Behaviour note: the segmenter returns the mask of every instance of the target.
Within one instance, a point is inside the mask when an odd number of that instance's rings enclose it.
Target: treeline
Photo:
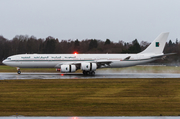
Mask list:
[[[24,53],[30,54],[34,53],[43,54],[64,54],[77,52],[80,53],[138,53],[145,49],[150,43],[143,41],[140,44],[137,39],[134,40],[130,43],[122,41],[119,41],[117,44],[109,40],[111,39],[106,39],[106,41],[103,41],[95,39],[88,39],[79,41],[78,39],[74,40],[61,40],[54,38],[50,36],[45,39],[37,39],[36,37],[32,36],[30,37],[26,35],[17,35],[19,36],[15,36],[11,41],[7,39],[2,36],[0,36],[0,59],[1,61],[8,57],[9,56],[17,54],[26,54]],[[180,44],[177,39],[175,43],[170,40],[166,44],[165,48],[164,53],[177,53],[177,55],[171,56],[170,56],[163,61],[156,61],[160,63],[162,63],[169,62],[178,64],[180,61]]]

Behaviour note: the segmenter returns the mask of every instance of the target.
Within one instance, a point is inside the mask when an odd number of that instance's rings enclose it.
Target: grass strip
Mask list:
[[[161,115],[166,116],[176,116],[180,115],[180,79],[149,79],[143,78],[145,79],[65,79],[59,80],[55,79],[47,80],[0,80],[0,116],[20,115],[29,116],[157,116]]]

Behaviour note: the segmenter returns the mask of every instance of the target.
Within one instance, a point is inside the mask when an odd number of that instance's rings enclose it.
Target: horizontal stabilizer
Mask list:
[[[158,56],[154,56],[150,58],[155,58],[159,59],[164,57],[167,56],[177,54],[175,53],[169,53],[167,54],[160,55]]]

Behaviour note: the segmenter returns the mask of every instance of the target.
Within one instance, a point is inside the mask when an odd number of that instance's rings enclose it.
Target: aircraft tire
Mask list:
[[[87,75],[87,72],[85,71],[83,71],[83,75]]]
[[[22,74],[21,73],[20,69],[19,71],[17,71],[18,74]]]
[[[94,76],[95,74],[95,72],[93,71],[83,71],[83,75],[87,75]]]
[[[90,75],[90,71],[85,72],[88,73],[85,75]]]
[[[94,70],[93,72],[92,70],[89,75],[94,76],[95,74]]]
[[[94,76],[95,74],[94,70],[93,72],[92,70],[91,75]]]

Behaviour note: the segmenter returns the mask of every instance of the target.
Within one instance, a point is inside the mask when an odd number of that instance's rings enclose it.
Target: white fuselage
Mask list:
[[[153,54],[147,53],[149,54],[29,54],[15,55],[8,57],[5,61],[4,59],[3,63],[9,66],[23,68],[58,68],[63,64],[76,64],[84,62],[92,62],[96,63],[101,62],[106,62],[110,61],[111,62],[109,65],[105,65],[98,68],[117,68],[124,67],[133,66],[137,65],[142,64],[156,60],[155,58],[150,58],[153,56],[158,56],[164,54]],[[129,58],[126,60],[127,57],[131,57]]]

